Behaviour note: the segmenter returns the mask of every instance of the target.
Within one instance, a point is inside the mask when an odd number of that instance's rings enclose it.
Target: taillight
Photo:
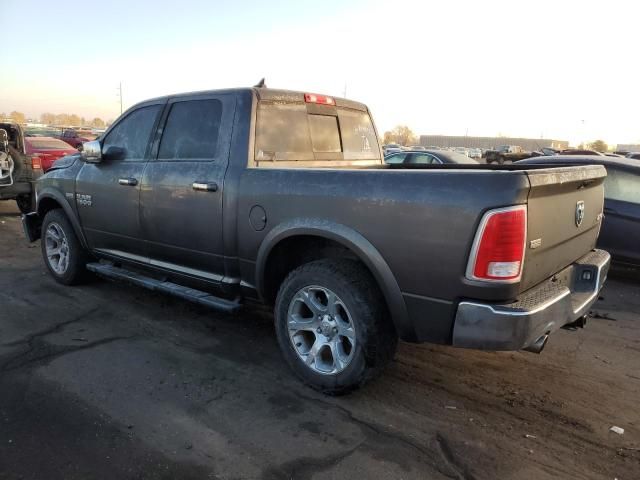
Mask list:
[[[40,156],[36,154],[36,155],[31,156],[31,164],[33,169],[42,169],[42,160]]]
[[[524,256],[526,237],[527,213],[526,205],[517,206],[492,210],[486,213],[480,223],[473,245],[466,272],[467,278],[475,280],[498,281],[513,283],[519,281],[521,276]]]
[[[335,100],[331,97],[323,95],[314,94],[308,93],[304,93],[305,103],[312,103],[328,105],[335,105]]]

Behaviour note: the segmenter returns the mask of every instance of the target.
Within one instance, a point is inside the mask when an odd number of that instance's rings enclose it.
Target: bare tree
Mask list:
[[[47,125],[51,125],[55,124],[56,119],[56,115],[50,112],[45,112],[40,115],[40,122]]]
[[[385,132],[384,137],[384,143],[396,143],[405,146],[410,145],[416,142],[417,138],[413,132],[408,126],[404,125],[398,125],[391,131]]]
[[[90,123],[92,127],[99,128],[104,128],[105,126],[105,122],[100,118],[96,117]]]
[[[22,124],[26,123],[26,118],[24,113],[16,111],[12,111],[9,116],[13,122],[20,124]]]
[[[608,145],[602,140],[597,140],[587,145],[589,149],[594,150],[598,152],[606,152],[608,149]]]

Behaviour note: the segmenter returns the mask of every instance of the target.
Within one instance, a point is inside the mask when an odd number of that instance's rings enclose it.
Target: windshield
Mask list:
[[[380,154],[377,136],[368,112],[354,109],[340,107],[323,110],[308,110],[306,104],[298,103],[282,103],[261,102],[258,107],[257,114],[255,156],[256,161],[287,161],[326,160],[373,160],[380,159]]]

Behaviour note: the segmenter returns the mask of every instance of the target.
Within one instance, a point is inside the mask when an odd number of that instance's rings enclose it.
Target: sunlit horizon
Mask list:
[[[3,51],[3,77],[0,88],[0,112],[20,111],[36,120],[44,112],[76,114],[86,118],[116,119],[120,113],[119,86],[122,81],[123,109],[150,97],[199,90],[251,86],[264,76],[269,87],[316,92],[348,97],[368,104],[381,133],[401,124],[409,126],[416,134],[529,137],[567,140],[574,144],[601,139],[610,144],[640,143],[640,133],[634,121],[638,108],[635,24],[639,8],[631,2],[556,2],[448,2],[444,4],[401,0],[392,3],[378,1],[324,2],[314,5],[298,2],[242,2],[232,5],[201,1],[184,1],[178,10],[168,2],[113,2],[106,6],[83,6],[81,18],[73,20],[75,39],[53,40],[50,25],[69,23],[66,15],[73,4],[64,1],[51,5],[38,2],[8,0],[0,8],[8,30],[4,38],[21,38],[14,48]],[[25,11],[40,11],[39,15],[29,17],[28,35],[19,20]],[[38,32],[46,32],[47,40],[40,39]]]

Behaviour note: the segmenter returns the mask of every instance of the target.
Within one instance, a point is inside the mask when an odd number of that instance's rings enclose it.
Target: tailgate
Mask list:
[[[564,167],[526,171],[531,187],[528,199],[528,216],[527,235],[521,291],[527,290],[556,273],[586,254],[595,247],[602,216],[604,196],[603,182],[607,172],[603,166],[591,165],[576,167]]]

